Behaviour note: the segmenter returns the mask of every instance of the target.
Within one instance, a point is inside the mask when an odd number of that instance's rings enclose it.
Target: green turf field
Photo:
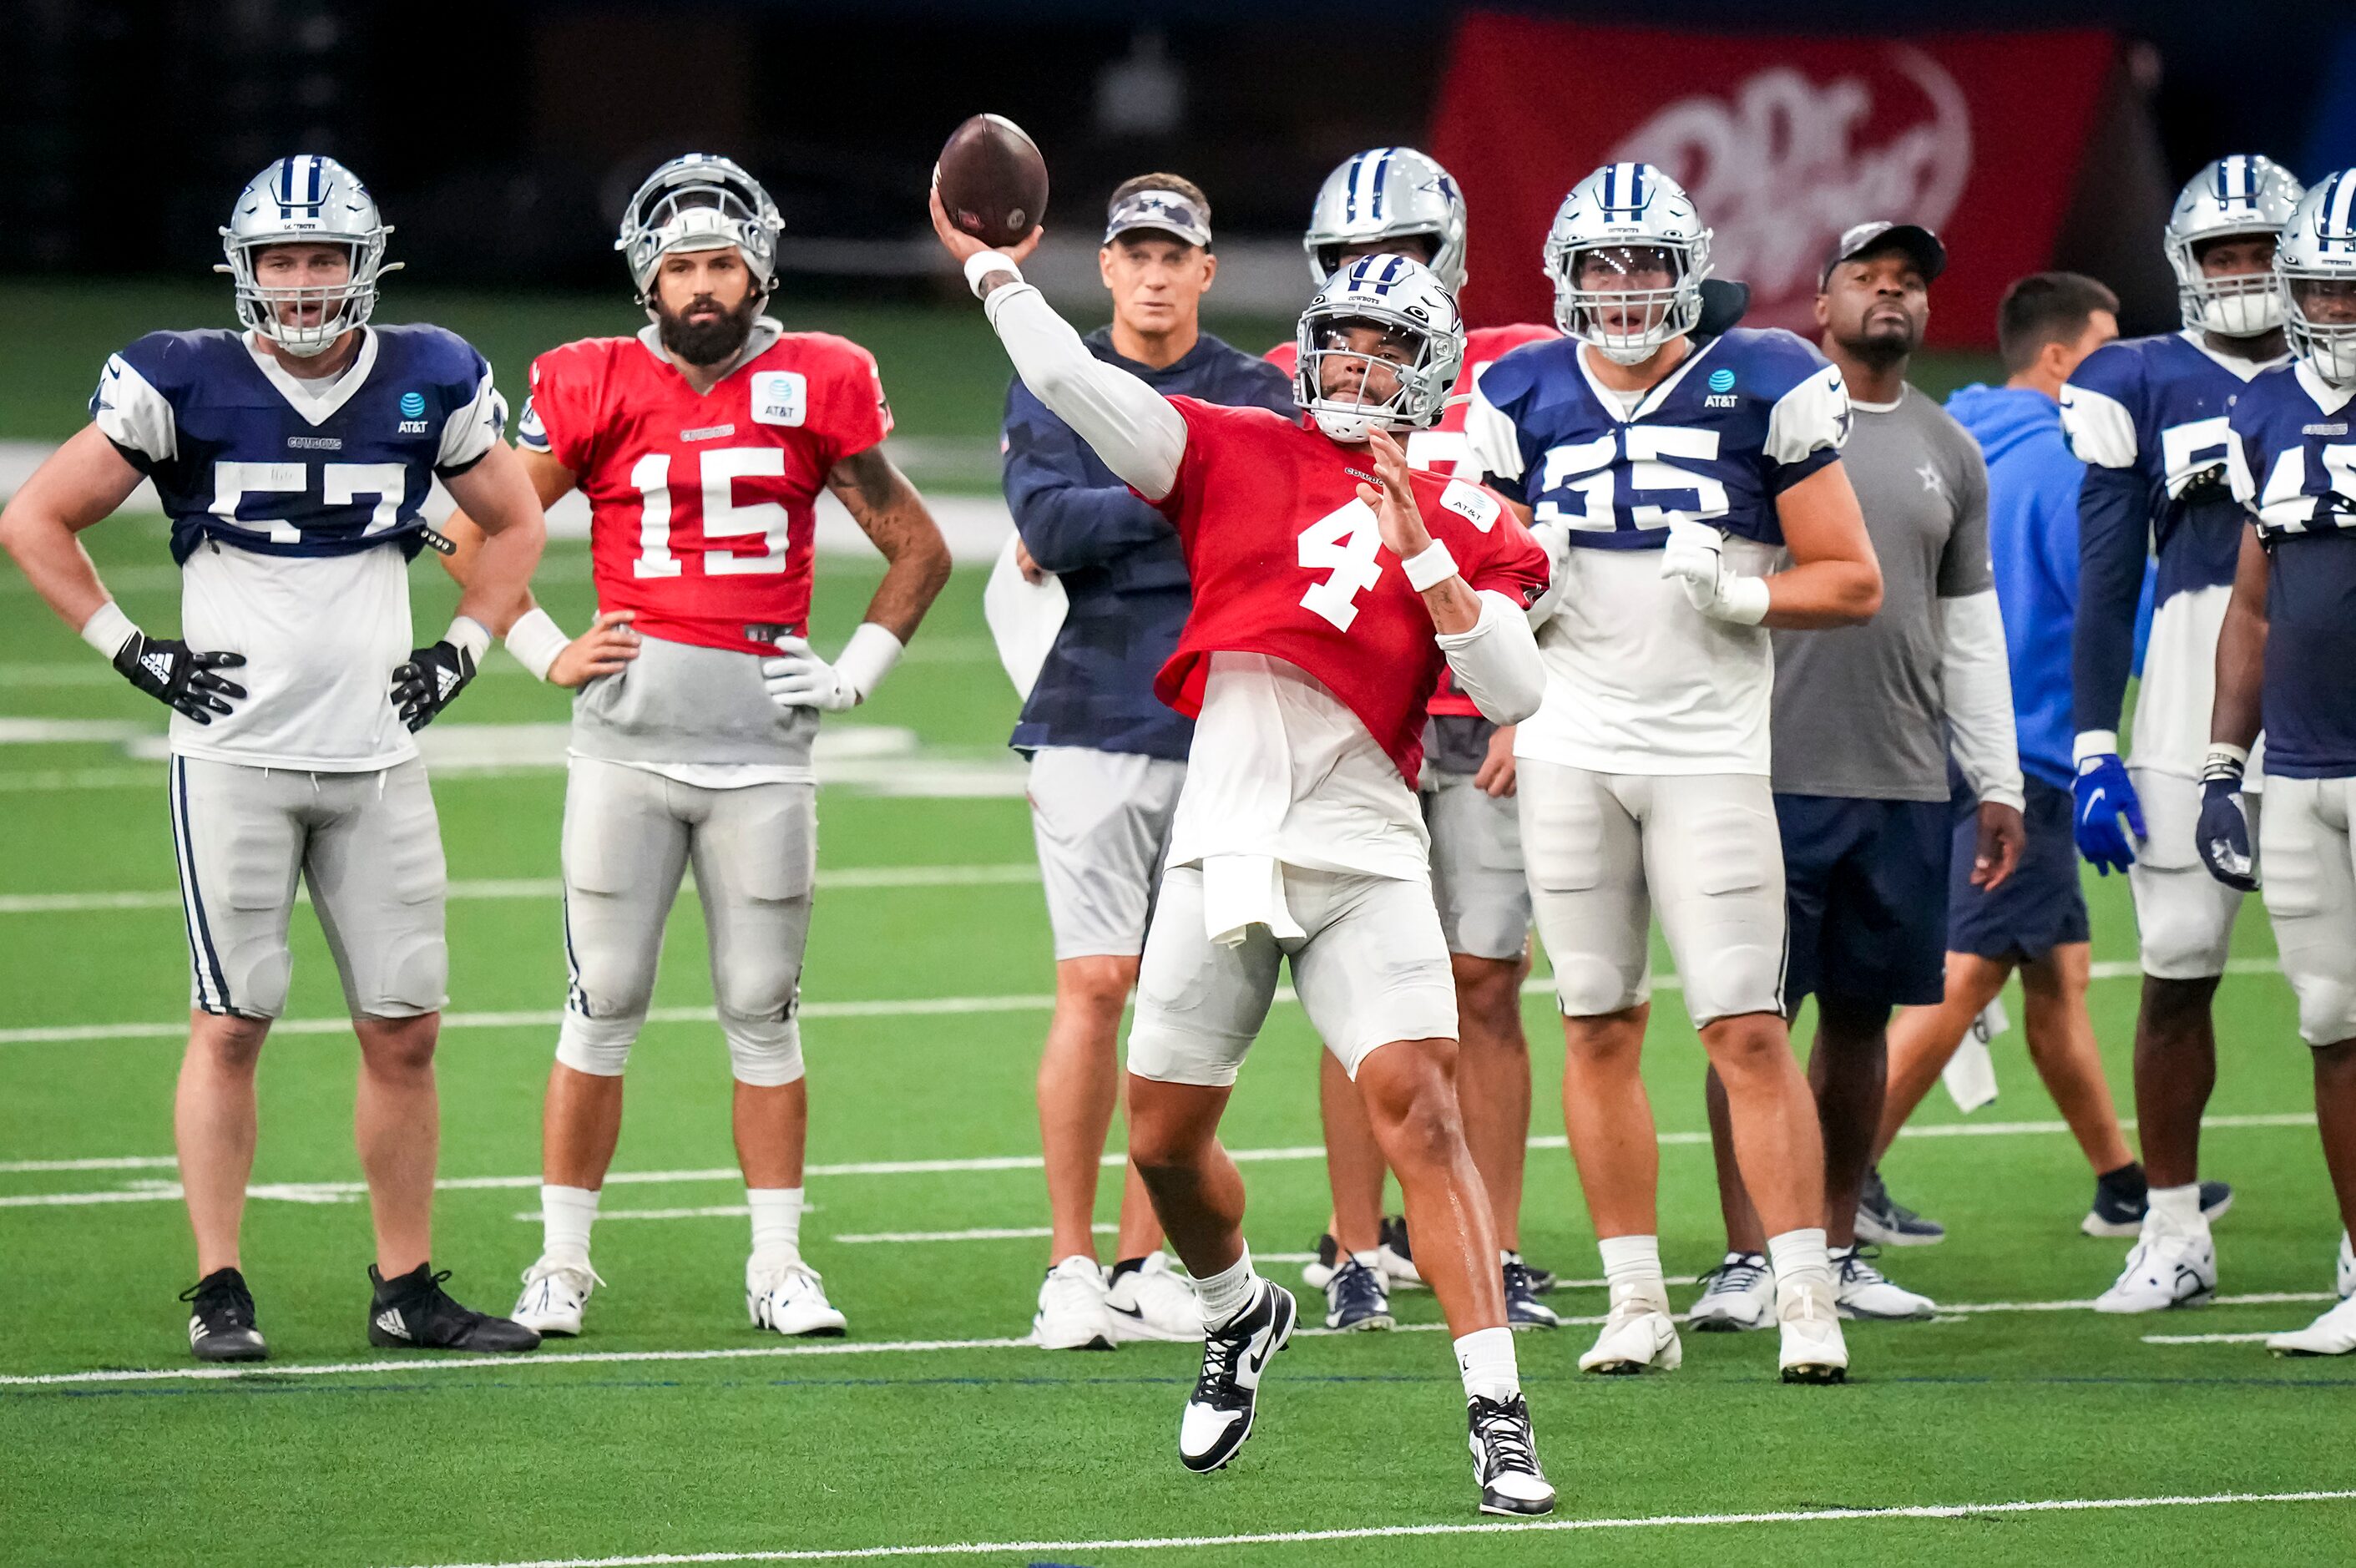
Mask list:
[[[1299,1339],[1270,1373],[1254,1442],[1227,1473],[1189,1477],[1171,1452],[1194,1355],[1170,1345],[1060,1358],[1023,1348],[1044,1239],[854,1240],[1044,1224],[1031,1086],[1051,961],[1024,811],[1001,746],[1014,703],[987,648],[976,574],[959,573],[894,681],[856,719],[859,784],[823,791],[822,884],[804,996],[814,1112],[806,1250],[853,1325],[849,1340],[810,1347],[755,1334],[742,1316],[743,1189],[729,1178],[726,1077],[691,899],[679,913],[595,1251],[605,1279],[584,1337],[490,1366],[369,1350],[363,1336],[369,1236],[348,1129],[354,1058],[323,941],[299,914],[294,1002],[262,1070],[263,1132],[244,1255],[275,1358],[258,1376],[191,1377],[178,1304],[193,1266],[173,1180],[169,1104],[187,988],[153,703],[119,682],[0,568],[0,808],[7,825],[0,892],[0,1563],[402,1565],[912,1556],[948,1545],[990,1564],[1752,1563],[1807,1552],[1872,1563],[2345,1563],[2356,1555],[2356,1464],[2345,1444],[2356,1366],[2270,1359],[2253,1343],[2148,1344],[2145,1336],[2246,1336],[2303,1323],[2322,1306],[2336,1239],[2291,1003],[2254,908],[2221,998],[2222,1064],[2207,1164],[2241,1193],[2219,1230],[2225,1302],[2164,1319],[2110,1320],[2076,1308],[2112,1279],[2123,1249],[2076,1234],[2092,1182],[2011,1034],[1998,1042],[1999,1104],[1963,1120],[1937,1095],[1885,1167],[1899,1193],[1952,1227],[1948,1243],[1885,1259],[1900,1279],[1964,1310],[1930,1325],[1851,1326],[1856,1380],[1840,1389],[1783,1388],[1770,1336],[1689,1337],[1682,1371],[1644,1380],[1581,1381],[1582,1326],[1518,1342],[1545,1452],[1572,1534],[1422,1533],[1473,1526],[1457,1380],[1428,1294],[1398,1298],[1405,1333]],[[502,1309],[534,1252],[539,1101],[563,981],[553,879],[562,776],[541,759],[563,703],[498,657],[434,738],[505,767],[436,771],[455,897],[437,1259],[470,1304]],[[1278,1008],[1227,1126],[1253,1193],[1248,1234],[1264,1259],[1299,1251],[1323,1226],[1312,1040],[1296,1006]],[[1665,990],[1650,1058],[1664,1150],[1663,1243],[1673,1273],[1693,1274],[1719,1253],[1695,1038]],[[1525,1231],[1529,1255],[1576,1281],[1600,1272],[1550,1096],[1561,1047],[1542,997],[1527,1007],[1541,1090]],[[98,354],[150,319],[113,299],[41,326],[72,358],[0,364],[0,436],[64,435]],[[2126,1107],[2132,923],[2117,880],[2095,883],[2096,1020]],[[160,629],[175,619],[175,583],[154,521],[121,521],[89,536],[132,615]],[[960,338],[941,374],[966,379],[923,434],[986,435],[999,371]],[[863,606],[873,569],[829,562],[818,584],[819,643],[838,642]],[[893,326],[903,419],[917,425],[925,333],[949,317],[902,317]],[[552,547],[543,597],[572,626],[591,607],[582,547]],[[420,625],[439,625],[453,596],[429,561],[415,567]],[[514,308],[552,336],[589,325],[588,312]],[[1569,1285],[1552,1299],[1573,1320],[1603,1310],[1600,1289]],[[1325,1531],[1396,1533],[1250,1544],[1232,1539]],[[501,370],[539,342],[514,321]]]

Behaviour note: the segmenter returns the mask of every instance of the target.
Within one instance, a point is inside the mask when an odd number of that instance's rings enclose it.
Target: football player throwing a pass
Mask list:
[[[1502,1268],[1509,1320],[1517,1328],[1552,1327],[1559,1319],[1538,1294],[1552,1281],[1520,1258],[1518,1223],[1530,1111],[1531,1069],[1521,1018],[1521,983],[1527,972],[1530,909],[1514,803],[1513,730],[1488,721],[1444,673],[1430,703],[1420,803],[1430,837],[1432,880],[1457,991],[1460,1025],[1459,1086],[1468,1143],[1483,1176],[1504,1253]],[[1402,253],[1424,263],[1452,294],[1462,295],[1466,265],[1466,208],[1454,178],[1433,159],[1409,147],[1382,147],[1361,152],[1334,167],[1319,190],[1304,241],[1313,279],[1322,287],[1350,263],[1375,253]],[[1396,1233],[1386,1238],[1381,1207],[1386,1169],[1362,1101],[1333,1054],[1320,1053],[1322,1097],[1334,1226],[1303,1276],[1327,1292],[1329,1328],[1388,1326],[1387,1271],[1412,1271]],[[1515,348],[1559,336],[1552,326],[1521,324],[1468,329],[1462,363],[1437,424],[1408,432],[1402,446],[1410,468],[1453,477],[1467,468],[1464,427],[1472,389],[1490,364]],[[1298,345],[1287,341],[1266,356],[1290,373],[1297,371]]]
[[[1879,608],[1881,575],[1838,453],[1852,417],[1839,372],[1792,333],[1736,328],[1697,340],[1710,235],[1680,187],[1650,165],[1618,162],[1584,178],[1562,202],[1545,249],[1566,340],[1517,349],[1492,367],[1477,390],[1469,425],[1475,457],[1500,491],[1526,505],[1557,555],[1560,607],[1540,633],[1549,676],[1546,703],[1516,734],[1522,840],[1538,928],[1552,959],[1568,1044],[1564,1093],[1568,1132],[1611,1284],[1609,1318],[1580,1368],[1600,1373],[1675,1369],[1682,1357],[1657,1251],[1655,1131],[1638,1066],[1649,1010],[1648,915],[1657,908],[1694,1023],[1728,1090],[1738,1164],[1767,1230],[1786,1380],[1838,1381],[1847,1364],[1824,1226],[1822,1146],[1812,1098],[1788,1042],[1782,984],[1786,925],[1781,843],[1770,784],[1771,628],[1853,626]]]
[[[2196,840],[2209,873],[2237,892],[2250,891],[2259,872],[2284,970],[2298,1003],[2300,1034],[2312,1048],[2317,1120],[2342,1226],[2356,1226],[2356,854],[2351,854],[2351,811],[2356,811],[2356,447],[2349,418],[2356,399],[2356,168],[2323,179],[2290,212],[2273,259],[2293,362],[2256,376],[2233,406],[2228,474],[2235,494],[2252,512],[2218,643],[2213,714]],[[2356,1255],[2343,1229],[2335,1281],[2339,1301],[2306,1328],[2269,1337],[2266,1348],[2282,1356],[2356,1354]],[[2243,780],[2263,719],[2267,806],[2253,835]]]
[[[2288,173],[2265,157],[2236,155],[2212,162],[2179,192],[2164,236],[2178,280],[2183,330],[2109,343],[2079,364],[2061,393],[2064,435],[2088,470],[2081,490],[2079,601],[2072,636],[2075,828],[2079,852],[2103,872],[2126,871],[2135,904],[2143,984],[2136,1023],[2134,1085],[2147,1194],[2137,1239],[2118,1278],[2095,1302],[2100,1312],[2142,1313],[2204,1301],[2218,1286],[2211,1223],[2232,1201],[2226,1184],[2199,1180],[2199,1132],[2216,1073],[2212,998],[2224,971],[2242,894],[2202,873],[2194,837],[2214,685],[2217,640],[2233,587],[2245,514],[2228,489],[2229,417],[2254,377],[2287,361],[2272,266],[2278,231],[2303,191]],[[2146,562],[2157,558],[2154,607],[2127,758],[2122,762],[2118,735]]]
[[[543,1113],[543,1252],[526,1273],[516,1316],[547,1334],[577,1334],[594,1283],[588,1250],[600,1192],[618,1140],[625,1063],[651,1003],[665,920],[691,864],[706,919],[715,999],[734,1074],[734,1134],[752,1218],[745,1300],[754,1325],[787,1335],[840,1335],[846,1325],[798,1250],[808,1107],[797,1007],[815,872],[815,785],[809,756],[821,713],[848,710],[875,692],[948,577],[951,559],[920,497],[879,448],[892,424],[873,358],[854,343],[820,333],[787,333],[761,311],[772,286],[779,214],[763,188],[729,159],[689,154],[659,167],[628,203],[617,242],[650,324],[635,336],[579,340],[541,355],[519,435],[522,465],[546,504],[577,487],[589,498],[599,614],[592,629],[572,643],[542,610],[525,615],[508,642],[530,669],[577,687],[562,849],[570,983]],[[808,641],[816,496],[832,489],[890,563],[861,624],[831,662]]]
[[[1202,1369],[1179,1426],[1181,1462],[1201,1473],[1226,1466],[1250,1434],[1262,1373],[1292,1332],[1298,1310],[1290,1293],[1256,1273],[1240,1230],[1245,1191],[1215,1130],[1287,960],[1311,1021],[1365,1096],[1383,1153],[1401,1178],[1419,1257],[1455,1337],[1482,1509],[1514,1514],[1548,1512],[1555,1498],[1539,1467],[1505,1317],[1490,1208],[1456,1112],[1454,988],[1431,892],[1425,832],[1414,795],[1427,701],[1444,662],[1491,719],[1510,724],[1534,709],[1544,685],[1525,610],[1547,585],[1546,557],[1496,497],[1469,483],[1412,473],[1390,432],[1433,423],[1459,368],[1464,338],[1453,299],[1428,269],[1401,255],[1367,256],[1333,277],[1301,318],[1300,418],[1164,395],[1094,357],[1018,270],[1038,233],[1002,253],[953,227],[934,194],[935,229],[965,271],[1024,383],[1175,527],[1186,553],[1194,608],[1156,691],[1197,721],[1162,888],[1147,935],[1129,1051],[1131,1157],[1200,1294],[1206,1333]]]
[[[299,155],[278,160],[245,187],[221,235],[243,331],[154,332],[111,357],[91,405],[92,423],[44,463],[0,516],[0,539],[59,616],[138,687],[170,706],[170,811],[192,967],[192,1026],[174,1108],[177,1154],[198,1260],[187,1331],[198,1359],[242,1362],[267,1355],[240,1260],[241,1217],[255,1146],[257,1057],[289,993],[289,926],[298,882],[306,884],[339,972],[362,1055],[354,1122],[377,1238],[367,1337],[375,1345],[522,1351],[538,1335],[455,1303],[428,1260],[439,1120],[433,1058],[445,994],[444,864],[434,802],[414,736],[470,682],[493,636],[513,619],[545,537],[528,477],[502,439],[506,410],[481,354],[440,328],[369,326],[390,231],[364,186],[335,159]],[[111,598],[73,535],[112,514],[145,478],[155,484],[183,578],[180,636],[150,636]],[[421,510],[436,476],[482,523],[480,565],[444,638],[412,650],[406,565],[428,538]]]

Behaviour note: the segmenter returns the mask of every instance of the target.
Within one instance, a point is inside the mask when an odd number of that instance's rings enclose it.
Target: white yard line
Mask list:
[[[884,866],[820,869],[815,882],[820,891],[915,888],[1038,883],[1041,875],[1035,862],[992,865]],[[177,890],[131,891],[0,895],[0,916],[155,909],[178,911],[183,906]],[[450,900],[514,900],[561,897],[563,886],[558,877],[452,881],[445,895]],[[307,888],[298,892],[298,902],[309,902]],[[691,879],[682,885],[682,897],[692,887]]]
[[[1021,1155],[818,1164],[807,1167],[807,1178],[1041,1170],[1043,1156]],[[0,1208],[70,1207],[148,1201],[177,1201],[182,1194],[177,1183],[142,1180],[116,1191],[0,1195]],[[250,1189],[249,1197],[314,1202],[353,1200],[366,1194],[362,1182],[342,1181],[260,1183]],[[2062,1134],[2069,1128],[2060,1121],[1956,1124],[1907,1130],[1903,1136],[1967,1137]],[[173,1168],[177,1162],[167,1156],[21,1162],[0,1165],[0,1173],[70,1172],[87,1169]],[[742,1179],[734,1166],[691,1169],[613,1172],[606,1178],[607,1185],[733,1183]],[[2302,1112],[2210,1116],[2203,1121],[2207,1129],[2296,1129],[2313,1125],[2312,1114]],[[439,1190],[530,1189],[541,1185],[538,1175],[445,1177],[435,1183]],[[1229,1150],[1237,1163],[1301,1162],[1323,1158],[1322,1144]],[[1663,1146],[1697,1147],[1708,1144],[1708,1134],[1697,1131],[1672,1131],[1656,1134]],[[1531,1150],[1563,1150],[1568,1144],[1563,1135],[1538,1135],[1527,1140]],[[1101,1164],[1109,1169],[1125,1164],[1125,1153],[1102,1155]],[[629,1211],[607,1210],[608,1219]]]
[[[2146,1335],[2141,1337],[2142,1343],[2152,1345],[2244,1344],[2264,1342],[2281,1330],[2249,1333],[2221,1333],[2181,1335]]]
[[[1903,1520],[1949,1520],[1998,1516],[2356,1500],[2356,1490],[2319,1490],[2098,1498],[2043,1499],[1772,1511],[1373,1526],[1198,1536],[879,1545],[864,1547],[676,1552],[449,1565],[440,1568],[665,1568],[669,1565],[875,1560],[938,1557],[1072,1555],[1114,1551],[1195,1550],[1209,1548],[1533,1532],[1604,1531]]]
[[[807,1003],[800,1011],[803,1018],[925,1016],[1053,1010],[1053,995],[1042,993]],[[0,1045],[78,1043],[117,1039],[184,1038],[187,1026],[184,1019],[156,1022],[34,1026],[0,1029]],[[444,1029],[487,1027],[552,1027],[562,1021],[560,1011],[547,1010],[444,1014]],[[278,1035],[340,1035],[349,1031],[348,1018],[279,1019],[272,1028]],[[654,1023],[713,1022],[716,1017],[709,1008],[653,1008],[648,1021]],[[2279,968],[2273,960],[2235,960],[2227,967],[2230,973],[2274,973]],[[2132,964],[2094,965],[2095,978],[2125,978],[2141,972]],[[1551,988],[1551,980],[1542,976],[1525,983],[1524,994],[1543,994]],[[1674,974],[1655,977],[1656,989],[1676,990],[1681,983]],[[1291,988],[1280,987],[1274,999],[1280,1004],[1298,1003]],[[872,886],[915,886],[907,883]],[[1015,880],[1010,867],[1006,880]]]

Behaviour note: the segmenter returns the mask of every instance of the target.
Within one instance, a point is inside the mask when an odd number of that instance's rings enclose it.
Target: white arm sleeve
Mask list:
[[[1526,618],[1534,634],[1552,618],[1559,607],[1569,585],[1569,528],[1557,521],[1535,522],[1528,529],[1533,539],[1547,553],[1551,575],[1547,588],[1527,607]]]
[[[1184,419],[1163,396],[1130,373],[1095,359],[1076,331],[1057,315],[1033,285],[1018,284],[996,289],[985,301],[985,312],[1025,386],[1084,440],[1116,475],[1151,502],[1167,497],[1174,486],[1188,435]]]
[[[1545,693],[1546,673],[1528,619],[1520,606],[1503,594],[1483,589],[1478,593],[1481,615],[1472,628],[1461,633],[1436,633],[1436,640],[1446,654],[1459,688],[1492,723],[1503,725],[1517,725],[1537,712]]]
[[[1942,686],[1954,756],[1978,800],[2024,808],[2025,799],[2018,753],[2004,627],[1997,594],[1987,592],[1940,599],[1944,648]]]
[[[177,422],[171,403],[119,354],[109,359],[97,396],[92,401],[92,418],[111,442],[159,464],[177,456]]]

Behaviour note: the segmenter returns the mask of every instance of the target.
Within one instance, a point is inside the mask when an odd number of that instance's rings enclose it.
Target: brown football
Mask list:
[[[1017,243],[1041,222],[1048,199],[1048,172],[1037,146],[1021,128],[1001,115],[984,113],[972,116],[958,126],[943,147],[936,166],[937,185],[944,207],[955,226],[997,248]]]

